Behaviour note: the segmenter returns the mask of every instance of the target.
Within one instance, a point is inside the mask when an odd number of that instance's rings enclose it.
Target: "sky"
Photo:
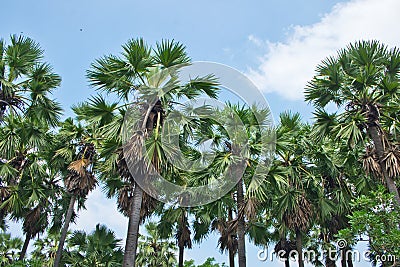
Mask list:
[[[89,87],[85,72],[94,60],[106,54],[115,54],[121,52],[121,45],[131,38],[143,37],[149,44],[165,39],[174,39],[186,45],[188,53],[194,61],[212,61],[232,66],[247,75],[263,92],[275,117],[284,110],[300,112],[304,120],[312,119],[312,107],[303,101],[303,89],[314,73],[316,65],[323,59],[351,42],[362,39],[377,39],[391,47],[400,45],[399,22],[400,1],[394,0],[214,0],[193,1],[173,0],[168,1],[156,0],[139,1],[133,0],[116,0],[112,1],[98,0],[38,0],[32,1],[12,0],[0,0],[0,6],[2,21],[0,25],[0,37],[8,41],[11,34],[22,34],[36,40],[45,51],[45,58],[63,78],[62,85],[53,95],[63,104],[66,116],[72,116],[70,107],[88,98],[95,90]],[[91,231],[97,223],[103,223],[114,230],[120,238],[125,238],[128,221],[115,210],[115,200],[106,200],[99,189],[89,195],[86,211],[81,212],[77,222],[72,228]],[[214,236],[201,245],[187,252],[186,258],[193,258],[200,264],[209,255],[220,261],[226,261],[228,255],[222,255],[216,250],[217,242]],[[258,248],[248,245],[248,266],[282,265],[282,263],[262,263],[256,259]],[[16,225],[13,232],[19,234]]]

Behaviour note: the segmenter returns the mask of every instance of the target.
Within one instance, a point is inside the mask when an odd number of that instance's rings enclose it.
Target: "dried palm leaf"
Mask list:
[[[81,196],[82,197],[86,196],[89,192],[93,190],[97,184],[97,181],[95,177],[92,173],[85,169],[84,169],[83,173],[79,173],[74,171],[70,171],[68,175],[66,177],[64,181],[66,187],[68,191],[69,192],[75,195]]]
[[[382,160],[388,174],[391,178],[395,178],[400,176],[400,152],[395,146],[391,146],[386,152]]]
[[[244,208],[244,213],[246,217],[250,220],[253,220],[257,214],[258,207],[260,203],[257,199],[253,198],[248,198],[245,203]]]
[[[76,172],[78,175],[83,176],[84,176],[86,172],[86,168],[90,163],[91,162],[87,159],[79,159],[75,161],[74,161],[69,164],[68,169],[69,171]]]
[[[117,200],[118,205],[118,209],[123,215],[128,217],[130,213],[131,205],[132,207],[133,191],[133,186],[129,185],[124,185],[118,192],[118,202]]]
[[[311,220],[312,214],[312,207],[308,200],[303,195],[299,197],[298,202],[297,208],[290,211],[285,211],[284,215],[283,216],[283,220],[286,226],[291,229],[296,229],[300,230],[304,232],[307,231],[309,225]]]
[[[362,160],[363,167],[365,171],[368,175],[372,175],[376,177],[380,177],[381,179],[382,175],[381,168],[378,162],[378,160],[375,152],[373,151],[367,152],[369,151],[367,151]]]

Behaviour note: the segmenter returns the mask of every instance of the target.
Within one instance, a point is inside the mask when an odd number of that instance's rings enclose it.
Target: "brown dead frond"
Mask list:
[[[307,231],[311,220],[312,214],[312,207],[309,201],[303,195],[299,197],[298,202],[297,208],[293,210],[284,212],[283,220],[286,226],[291,229],[298,229],[304,232]]]
[[[118,209],[123,215],[127,217],[129,216],[132,203],[133,195],[133,187],[134,186],[126,184],[128,185],[124,185],[118,192],[118,199],[117,201]]]
[[[370,147],[368,147],[365,155],[364,156],[362,160],[363,168],[367,174],[368,175],[372,175],[381,179],[382,177],[381,167],[380,167],[377,156],[374,149]]]
[[[382,161],[385,167],[388,174],[391,178],[395,178],[400,176],[400,152],[398,148],[396,146],[392,145],[391,147],[387,149],[383,158]]]
[[[73,170],[69,172],[64,181],[66,187],[68,191],[69,192],[75,195],[81,196],[82,197],[86,196],[89,192],[93,190],[97,184],[97,181],[94,175],[89,171],[85,169],[79,173],[74,171]]]
[[[73,172],[76,172],[78,175],[83,176],[85,175],[86,168],[90,163],[91,162],[87,159],[79,159],[75,161],[74,161],[69,164],[68,169],[69,170]]]

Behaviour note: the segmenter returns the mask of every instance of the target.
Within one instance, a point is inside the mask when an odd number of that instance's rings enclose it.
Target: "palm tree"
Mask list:
[[[50,195],[44,196],[52,190],[56,188],[51,172],[48,172],[49,167],[44,156],[44,152],[47,145],[53,141],[53,134],[48,127],[42,122],[36,121],[36,118],[26,117],[24,118],[10,114],[3,119],[4,124],[0,128],[0,158],[2,159],[0,163],[0,178],[1,176],[0,189],[1,193],[0,200],[0,212],[1,216],[0,220],[2,222],[5,215],[10,214],[16,219],[20,219],[29,214],[27,209],[34,208],[40,201],[43,208],[46,202],[44,199],[51,197]]]
[[[168,239],[163,239],[159,233],[157,225],[154,223],[149,223],[145,226],[148,236],[141,236],[139,242],[139,249],[138,254],[136,260],[137,265],[142,267],[170,267],[175,266],[176,262],[175,253],[176,247],[174,243]]]
[[[228,103],[225,109],[216,111],[217,115],[227,125],[222,125],[218,124],[206,134],[207,138],[213,140],[213,146],[216,153],[214,161],[210,164],[210,168],[202,176],[211,178],[223,175],[228,170],[231,179],[239,178],[236,186],[231,195],[235,203],[235,210],[236,218],[229,220],[229,216],[232,212],[227,211],[222,218],[228,217],[230,228],[227,232],[231,233],[223,236],[229,238],[231,249],[231,264],[233,264],[234,246],[234,236],[236,231],[237,237],[237,248],[239,267],[246,266],[245,238],[246,232],[246,219],[250,220],[256,215],[258,206],[257,195],[264,195],[260,190],[263,179],[257,179],[255,183],[251,178],[255,175],[257,167],[261,167],[265,163],[262,155],[265,150],[265,137],[273,139],[270,135],[271,125],[269,108],[261,108],[236,105]],[[242,124],[242,130],[232,129]],[[244,148],[242,142],[248,145],[248,149]],[[225,231],[220,227],[221,233]],[[213,225],[217,229],[218,225]]]
[[[182,207],[175,208],[171,207],[160,212],[161,213],[160,223],[158,227],[158,231],[161,237],[165,239],[169,238],[175,229],[175,237],[177,245],[179,250],[178,259],[178,267],[183,267],[184,261],[184,252],[185,248],[192,249],[192,242],[190,226],[188,221],[189,213],[188,208]]]
[[[359,41],[346,47],[338,52],[337,56],[328,57],[317,66],[317,73],[308,85],[305,91],[305,98],[316,107],[316,118],[322,134],[331,133],[337,140],[346,140],[350,148],[361,144],[366,147],[367,157],[371,152],[374,156],[367,166],[367,170],[376,170],[375,176],[383,179],[390,193],[395,196],[396,201],[400,206],[400,198],[395,179],[399,174],[398,156],[397,146],[390,142],[391,129],[383,126],[392,125],[398,120],[393,115],[398,97],[399,88],[400,52],[398,48],[389,49],[377,41]],[[331,115],[324,110],[330,102],[335,105],[343,112]]]
[[[98,161],[99,179],[104,182],[104,190],[108,198],[116,197],[119,211],[124,215],[129,218],[131,208],[132,208],[135,183],[125,158],[122,147],[122,127],[126,110],[126,105],[119,105],[115,102],[111,103],[107,103],[103,97],[100,95],[94,97],[87,102],[73,107],[73,109],[80,121],[84,121],[87,125],[91,127],[93,140],[97,145],[100,157]],[[143,191],[139,222],[142,223],[152,214],[158,204],[156,200]]]
[[[56,151],[56,157],[60,156],[61,158],[68,159],[74,158],[75,160],[69,163],[64,179],[65,190],[69,193],[69,206],[64,220],[57,252],[55,258],[54,267],[58,267],[60,263],[64,244],[72,217],[73,216],[75,203],[78,198],[83,198],[87,196],[89,192],[95,188],[97,181],[93,172],[93,166],[96,152],[95,149],[94,144],[89,141],[90,135],[81,125],[74,125],[72,119],[67,119],[64,123],[60,131],[58,138],[62,147]]]
[[[234,259],[238,251],[238,247],[237,226],[233,218],[233,209],[228,209],[228,218],[218,218],[213,221],[211,226],[212,230],[216,230],[221,234],[218,240],[219,248],[221,252],[228,251],[229,261],[229,266],[234,267],[235,263]]]
[[[32,238],[32,237],[41,232],[46,228],[47,224],[47,220],[43,219],[45,217],[41,212],[42,207],[40,205],[35,208],[29,211],[26,216],[26,219],[23,224],[23,229],[26,235],[24,243],[19,257],[19,261],[23,260],[26,254],[29,243]]]
[[[318,184],[309,169],[310,164],[307,160],[307,150],[309,146],[308,142],[309,128],[306,124],[301,123],[301,119],[298,113],[293,114],[289,112],[280,113],[280,124],[277,130],[277,147],[276,152],[277,156],[277,160],[275,164],[279,164],[283,171],[283,175],[286,182],[279,189],[276,199],[277,206],[275,211],[278,222],[291,231],[295,235],[298,261],[300,267],[304,267],[303,250],[303,235],[308,232],[312,225],[315,215],[315,202],[319,200],[318,195]],[[286,236],[281,237],[286,238]]]
[[[1,166],[0,175],[1,179],[0,187],[0,228],[5,226],[5,216],[9,213],[17,213],[22,210],[6,210],[6,206],[12,206],[16,208],[21,201],[16,193],[22,190],[19,183],[29,176],[34,177],[41,175],[27,168],[33,164],[28,164],[33,159],[41,161],[37,156],[45,147],[51,136],[49,128],[57,125],[62,111],[60,104],[49,97],[53,90],[60,85],[61,80],[60,76],[54,73],[50,65],[42,61],[43,51],[38,44],[28,37],[12,35],[9,45],[4,40],[0,38],[0,133],[1,137],[0,148],[0,162]],[[14,197],[14,204],[10,203],[10,197]],[[19,212],[18,220],[23,215]],[[23,174],[31,172],[27,175]]]
[[[54,204],[58,201],[61,188],[58,184],[57,177],[53,176],[48,165],[44,163],[43,158],[38,158],[29,163],[24,172],[26,179],[21,179],[18,188],[18,194],[24,206],[21,215],[15,212],[11,214],[11,218],[21,218],[23,222],[22,229],[25,234],[25,239],[19,259],[21,261],[24,259],[28,246],[32,238],[41,234],[45,231],[49,224],[49,220],[53,210]],[[14,208],[13,210],[19,210]]]
[[[106,267],[106,266],[113,267],[122,266],[123,254],[119,244],[121,240],[117,239],[114,232],[103,225],[97,224],[95,229],[91,234],[87,234],[83,231],[76,231],[67,239],[68,246],[65,252],[65,263],[77,267],[81,266]]]
[[[21,218],[23,222],[22,229],[25,234],[25,240],[20,254],[19,261],[23,260],[26,254],[29,243],[35,236],[38,237],[49,227],[51,216],[56,217],[54,210],[61,198],[62,188],[58,183],[58,177],[53,174],[47,164],[42,161],[37,163],[35,167],[31,166],[28,170],[32,169],[36,172],[30,172],[29,179],[20,181],[20,190],[19,194],[25,206]],[[12,214],[12,217],[18,217],[18,214]]]
[[[42,61],[43,55],[43,51],[38,44],[31,39],[26,37],[13,35],[10,39],[10,44],[7,45],[3,39],[0,39],[0,123],[4,121],[4,116],[9,113],[18,114],[22,113],[38,120],[45,121],[52,126],[56,126],[62,110],[59,104],[48,97],[52,90],[60,85],[61,80],[60,76],[54,73],[50,65]]]
[[[126,104],[121,110],[123,114],[127,109],[127,105],[135,105],[141,112],[139,120],[138,132],[134,133],[135,142],[130,141],[126,145],[137,149],[132,151],[133,161],[143,163],[143,159],[137,155],[141,155],[141,143],[144,139],[158,143],[160,137],[159,130],[162,125],[162,119],[171,107],[178,102],[180,97],[192,99],[204,93],[209,96],[215,98],[217,90],[216,84],[212,77],[202,77],[193,79],[184,85],[179,85],[175,77],[166,82],[167,76],[174,76],[172,68],[176,68],[190,62],[183,45],[173,41],[163,41],[157,44],[153,50],[141,39],[129,40],[123,47],[123,53],[119,56],[110,55],[95,61],[87,75],[92,85],[107,93],[113,93]],[[118,170],[129,183],[132,191],[130,206],[128,211],[129,223],[126,242],[123,267],[134,266],[136,253],[139,225],[141,221],[140,212],[142,208],[143,192],[125,167]],[[161,159],[165,156],[158,154],[153,154],[150,158],[157,171],[161,171]],[[120,151],[119,162],[123,163],[126,155],[121,155],[122,151],[120,144],[122,143],[121,139],[116,143],[115,149],[107,151],[113,153]],[[103,130],[110,133],[110,126],[104,125]],[[145,136],[138,135],[139,132],[146,133]],[[159,86],[165,82],[164,87]],[[144,170],[142,175],[147,175]],[[117,127],[121,128],[121,124]],[[115,140],[115,137],[110,139]]]
[[[311,158],[314,164],[311,170],[316,177],[320,177],[323,196],[320,196],[317,204],[320,208],[316,210],[316,224],[320,227],[314,232],[318,232],[317,239],[323,243],[321,245],[323,250],[332,250],[333,246],[331,242],[336,240],[336,236],[340,230],[349,227],[349,217],[352,212],[350,203],[354,200],[356,196],[367,192],[368,190],[362,182],[367,177],[362,169],[362,163],[359,161],[360,149],[349,151],[345,142],[334,142],[326,137],[318,140],[314,140],[310,147],[307,157]],[[352,261],[351,257],[342,257],[342,267],[348,266],[352,266]],[[325,265],[330,266],[336,266],[336,263],[327,254],[325,258],[326,262]],[[342,248],[342,256],[347,255],[350,247]],[[374,181],[368,181],[369,188],[373,187]],[[341,160],[343,152],[347,155],[345,161]]]
[[[234,200],[233,192],[232,192],[209,204],[193,208],[191,210],[194,216],[193,226],[194,234],[193,241],[200,243],[203,239],[207,237],[210,232],[217,232],[219,235],[218,242],[218,246],[221,253],[228,252],[229,266],[234,267],[235,265],[235,255],[237,255],[238,242],[237,237],[237,224],[234,218],[235,214],[234,213],[236,204]]]
[[[3,139],[0,143],[1,150],[0,155],[1,159],[9,158],[11,159],[0,163],[0,175],[2,179],[0,186],[2,193],[0,204],[0,209],[3,214],[9,214],[12,219],[24,221],[22,227],[25,235],[25,241],[20,256],[21,261],[24,257],[30,241],[34,236],[40,234],[46,229],[53,202],[56,200],[58,187],[56,180],[47,163],[44,154],[47,145],[53,141],[53,135],[45,124],[39,122],[29,117],[15,117],[11,114],[4,118],[4,123],[0,130],[0,135]]]

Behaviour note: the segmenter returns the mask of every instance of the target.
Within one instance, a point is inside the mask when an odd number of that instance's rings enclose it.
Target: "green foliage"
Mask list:
[[[214,258],[207,258],[205,262],[203,264],[195,266],[197,265],[194,264],[194,260],[185,261],[184,266],[185,267],[226,267],[225,263],[221,263],[223,264],[221,265],[218,263],[216,263]]]
[[[364,195],[359,197],[351,204],[355,211],[349,216],[350,220],[350,227],[346,229],[341,230],[338,236],[340,238],[346,239],[351,244],[355,244],[360,238],[365,236],[369,237],[369,246],[374,255],[393,255],[400,259],[400,231],[399,227],[400,223],[400,209],[395,203],[392,195],[387,193],[382,185],[377,191],[373,191],[368,195]]]
[[[191,62],[184,48],[179,42],[164,40],[151,48],[143,39],[132,39],[122,46],[122,54],[106,56],[95,61],[87,73],[90,84],[105,93],[73,107],[77,119],[70,118],[60,123],[61,107],[48,96],[62,81],[48,64],[42,61],[43,53],[38,44],[29,38],[12,36],[9,45],[0,39],[0,227],[6,217],[23,223],[22,229],[28,241],[49,229],[47,236],[36,238],[34,252],[26,259],[18,262],[23,242],[4,233],[0,233],[0,266],[52,266],[60,238],[59,231],[71,196],[58,183],[70,173],[71,192],[77,189],[75,182],[100,177],[108,197],[118,196],[118,208],[126,215],[130,213],[135,184],[121,149],[124,116],[131,104],[139,107],[138,114],[148,109],[151,119],[144,127],[149,136],[146,140],[148,156],[165,178],[179,185],[192,186],[204,185],[221,178],[236,161],[235,144],[246,141],[248,148],[245,152],[246,168],[242,177],[246,195],[243,203],[238,203],[238,190],[234,188],[215,202],[197,208],[159,207],[155,200],[145,194],[140,215],[141,222],[155,214],[161,218],[160,224],[148,223],[146,227],[147,235],[140,236],[137,265],[141,267],[176,267],[177,246],[191,248],[192,240],[200,243],[212,231],[219,232],[218,249],[236,255],[238,250],[238,223],[243,221],[250,241],[258,245],[276,244],[276,248],[290,251],[299,239],[307,246],[315,249],[330,247],[337,238],[345,238],[352,246],[362,237],[368,237],[372,255],[393,255],[400,258],[400,208],[382,186],[376,190],[384,165],[391,179],[398,183],[400,156],[399,152],[400,114],[398,106],[400,83],[400,49],[390,49],[376,41],[360,41],[339,51],[336,56],[325,59],[317,68],[317,74],[306,87],[306,100],[314,103],[316,122],[312,125],[304,123],[298,113],[285,112],[279,115],[280,125],[271,130],[269,109],[243,106],[228,103],[223,110],[215,110],[207,106],[180,105],[181,99],[195,99],[203,94],[216,99],[219,91],[217,79],[211,75],[194,78],[184,85],[180,85],[175,71]],[[123,254],[119,239],[105,226],[98,225],[91,234],[78,230],[68,237],[61,263],[69,266],[121,267]],[[210,167],[198,172],[179,170],[169,163],[168,156],[174,156],[178,147],[164,147],[161,139],[167,128],[162,122],[167,114],[174,114],[183,111],[178,120],[179,148],[187,158],[204,160]],[[184,263],[184,267],[224,267],[209,257],[203,264],[195,266],[193,259]],[[225,128],[211,118],[213,113],[228,125],[244,124],[242,132]],[[385,150],[376,155],[376,140],[371,140],[371,127],[376,129]],[[93,180],[79,193],[78,208],[82,207],[87,194],[95,184]],[[276,144],[271,167],[262,152]],[[209,146],[215,157],[210,158],[198,148],[210,141]],[[338,106],[338,112],[328,114],[326,110],[329,103]],[[155,99],[159,100],[150,110],[148,102]],[[87,155],[86,145],[93,148],[93,155]],[[110,101],[109,94],[118,98],[122,102]],[[139,155],[141,148],[132,152]],[[134,116],[133,123],[140,121]]]
[[[175,251],[176,251],[176,247],[175,243],[168,238],[161,238],[159,231],[155,223],[148,223],[145,227],[148,235],[144,236],[140,236],[138,247],[138,252],[137,256],[136,261],[137,266],[146,267],[170,267],[175,266],[176,262]]]
[[[43,57],[43,51],[38,44],[30,38],[22,36],[12,35],[8,44],[2,39],[0,39],[0,124],[5,116],[13,113],[19,115],[25,114],[35,122],[40,122],[52,126],[56,126],[60,118],[62,111],[60,104],[49,97],[52,91],[61,84],[61,79],[59,75],[55,73],[50,65],[42,61]]]
[[[122,240],[116,239],[115,233],[107,228],[106,226],[97,224],[95,229],[91,234],[87,234],[83,231],[76,231],[68,238],[67,242],[68,246],[63,255],[63,261],[70,266],[81,267],[89,266],[98,267],[115,267],[122,266],[121,264],[123,256],[122,250],[119,243]]]
[[[6,233],[0,233],[0,266],[3,267],[8,266],[14,262],[17,261],[22,245],[22,240],[19,238],[12,238],[10,234]]]

